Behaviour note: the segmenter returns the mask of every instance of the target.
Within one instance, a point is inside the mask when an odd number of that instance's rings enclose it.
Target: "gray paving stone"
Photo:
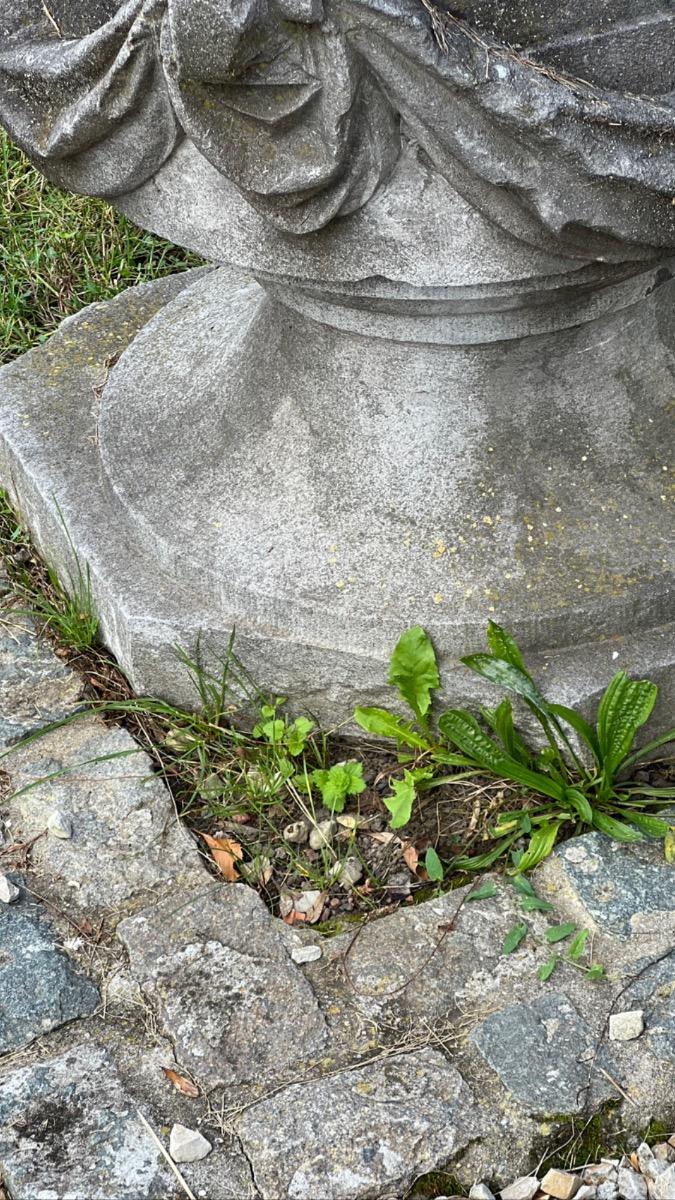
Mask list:
[[[95,1045],[81,1045],[55,1058],[11,1072],[0,1081],[0,1164],[6,1184],[14,1200],[173,1200],[180,1193],[175,1179],[139,1119],[133,1097],[125,1091],[108,1053]]]
[[[37,728],[67,716],[76,708],[81,692],[81,682],[78,676],[58,658],[47,640],[36,638],[33,625],[27,617],[21,615],[12,607],[5,605],[0,612],[0,752]],[[3,590],[2,581],[0,577],[0,596]]]
[[[244,885],[214,883],[198,891],[171,898],[121,923],[117,933],[130,954],[131,969],[149,999],[157,1006],[165,1033],[175,1043],[177,1057],[207,1086],[258,1081],[270,1082],[290,1069],[314,1061],[323,1051],[327,1036],[326,1024],[313,992],[302,972],[291,960],[278,933],[277,925],[256,893]]]
[[[452,1161],[481,1130],[481,1116],[475,1100],[458,1071],[437,1051],[427,1050],[405,1054],[313,1082],[295,1084],[249,1110],[239,1122],[238,1132],[253,1169],[254,1178],[264,1200],[354,1200],[358,1197],[403,1195],[416,1178]]]
[[[597,1067],[611,1069],[612,1061],[565,995],[555,993],[538,997],[530,1004],[515,1004],[492,1014],[480,1023],[472,1034],[472,1041],[514,1099],[528,1111],[545,1116],[560,1114],[572,1115],[582,1112],[589,1103],[598,1103],[614,1093],[611,1084],[598,1074]]]
[[[30,838],[43,833],[54,810],[67,812],[72,823],[72,838],[40,837],[33,848],[31,864],[50,879],[70,905],[90,915],[106,910],[109,924],[116,915],[126,915],[180,886],[199,886],[208,877],[194,842],[176,816],[172,799],[162,780],[153,774],[151,761],[123,728],[105,726],[98,718],[86,717],[49,733],[24,748],[13,750],[2,763],[9,773],[14,791],[30,788],[9,803],[9,817],[14,836]]]
[[[96,987],[74,967],[71,961],[59,948],[54,935],[47,922],[23,902],[7,907],[0,907],[0,1052],[14,1051],[66,1022],[92,1014],[99,1006],[100,998]]]

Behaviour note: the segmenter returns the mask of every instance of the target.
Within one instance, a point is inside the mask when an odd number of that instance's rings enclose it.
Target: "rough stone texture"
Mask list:
[[[458,1072],[438,1053],[428,1049],[416,1053],[394,1057],[314,1082],[294,1085],[245,1113],[237,1128],[245,1151],[253,1165],[255,1182],[265,1200],[316,1200],[355,1200],[359,1197],[404,1193],[418,1176],[438,1168],[457,1155],[482,1128],[480,1110]]]
[[[158,1010],[165,1033],[173,1042],[179,1057],[206,1086],[272,1079],[319,1059],[326,1043],[327,1029],[310,986],[289,957],[277,933],[275,922],[258,896],[246,886],[215,883],[194,893],[170,898],[118,926],[118,934],[129,953],[133,973]]]
[[[106,908],[110,920],[129,912],[180,886],[199,886],[205,876],[194,841],[178,821],[170,795],[161,780],[153,774],[150,759],[121,727],[106,727],[99,719],[89,716],[49,733],[24,748],[15,749],[3,762],[14,790],[31,789],[9,801],[8,815],[15,839],[29,839],[44,832],[55,808],[67,811],[74,827],[72,838],[40,837],[32,851],[32,865],[51,878],[73,907],[92,913]]]
[[[6,604],[0,610],[0,751],[39,727],[62,719],[75,710],[81,691],[81,682],[78,676],[57,657],[48,641],[35,638],[33,624],[13,606]]]
[[[611,1072],[614,1063],[603,1047],[599,1049],[592,1033],[563,993],[535,998],[530,1005],[520,1004],[505,1008],[482,1021],[472,1034],[472,1040],[511,1094],[527,1111],[546,1116],[558,1113],[581,1113],[591,1101],[595,1105],[615,1094],[612,1085],[597,1073],[598,1066]]]
[[[132,1200],[167,1200],[177,1194],[176,1181],[138,1117],[133,1099],[124,1089],[108,1053],[94,1045],[80,1045],[58,1057],[12,1072],[0,1081],[0,1158],[6,1183],[12,1195],[24,1200]]]
[[[66,1022],[91,1015],[99,1007],[100,997],[96,987],[76,970],[69,958],[59,949],[54,933],[33,906],[23,903],[0,908],[0,1054],[18,1049]]]
[[[644,1032],[644,1018],[642,1010],[634,1010],[629,1012],[611,1013],[609,1020],[609,1035],[611,1041],[629,1041],[637,1038]]]

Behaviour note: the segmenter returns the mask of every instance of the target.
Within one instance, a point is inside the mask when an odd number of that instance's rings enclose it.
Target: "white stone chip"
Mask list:
[[[556,1200],[569,1200],[576,1195],[580,1186],[580,1181],[579,1177],[568,1172],[554,1168],[548,1171],[541,1184],[541,1190]]]
[[[645,1031],[643,1010],[633,1010],[624,1012],[611,1014],[609,1020],[609,1034],[610,1040],[619,1041],[629,1041],[637,1038]]]
[[[320,946],[311,944],[293,948],[291,952],[291,957],[294,962],[300,964],[314,962],[321,958],[322,951]]]
[[[68,840],[72,838],[73,832],[73,824],[71,816],[62,810],[54,810],[49,816],[47,822],[47,830],[50,835],[64,840]]]
[[[212,1150],[212,1146],[199,1131],[192,1130],[179,1123],[175,1123],[170,1131],[169,1152],[173,1160],[178,1163],[186,1163],[198,1161],[206,1157]]]
[[[311,831],[309,835],[309,844],[311,849],[316,850],[324,849],[332,844],[337,828],[337,824],[334,820],[330,819],[318,823]]]
[[[486,1184],[481,1182],[473,1185],[469,1192],[469,1200],[494,1200],[494,1196],[491,1190]]]
[[[20,890],[6,874],[0,874],[0,901],[5,904],[10,904],[16,901],[20,895]]]
[[[500,1192],[501,1200],[532,1200],[539,1190],[539,1182],[537,1178],[533,1176],[529,1176],[519,1178]]]
[[[647,1181],[642,1175],[631,1169],[626,1167],[620,1167],[618,1173],[618,1188],[620,1197],[624,1200],[648,1200],[648,1190]]]

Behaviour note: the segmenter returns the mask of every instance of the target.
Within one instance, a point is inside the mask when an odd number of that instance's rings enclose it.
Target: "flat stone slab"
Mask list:
[[[436,1169],[459,1155],[472,1139],[478,1136],[482,1125],[479,1108],[458,1071],[437,1051],[428,1049],[372,1063],[313,1082],[296,1084],[249,1110],[239,1122],[237,1131],[252,1165],[255,1182],[264,1200],[354,1200],[365,1197],[403,1195],[418,1177]]]
[[[15,1200],[167,1200],[177,1194],[177,1182],[139,1118],[133,1098],[125,1091],[108,1052],[94,1045],[80,1045],[55,1058],[12,1072],[0,1081],[0,1159],[4,1181]]]
[[[0,906],[0,1054],[22,1047],[66,1022],[91,1015],[99,1007],[100,997],[97,988],[74,967],[67,955],[59,949],[53,932],[32,906],[19,903],[10,906]]]
[[[0,609],[0,752],[37,728],[66,717],[76,708],[82,689],[80,678],[57,657],[48,641],[36,637],[32,622],[6,603]],[[0,577],[0,597],[4,590]]]
[[[472,1041],[500,1079],[512,1097],[528,1111],[545,1116],[559,1114],[572,1115],[583,1112],[591,1102],[596,1104],[616,1093],[610,1083],[597,1073],[598,1066],[611,1070],[612,1060],[564,994],[549,994],[537,998],[530,1004],[515,1004],[492,1014],[479,1024],[472,1034]]]
[[[675,942],[675,871],[665,860],[662,843],[657,841],[629,844],[616,843],[601,833],[591,833],[566,841],[539,870],[538,877],[543,883],[543,894],[568,908],[581,923],[614,938],[627,939],[637,933],[645,951],[654,949],[651,943],[663,941],[664,947]]]
[[[118,935],[129,952],[132,973],[158,1010],[165,1034],[173,1040],[177,1056],[205,1087],[274,1079],[292,1068],[310,1064],[321,1055],[328,1037],[325,1022],[311,987],[289,956],[275,922],[256,893],[244,885],[214,883],[179,898],[172,897],[119,924]]]
[[[70,906],[90,914],[106,910],[109,922],[117,915],[125,915],[181,886],[200,886],[207,877],[194,841],[177,818],[170,794],[161,779],[154,775],[150,759],[123,728],[106,726],[97,718],[85,717],[11,752],[3,762],[15,793],[30,788],[9,801],[8,812],[14,838],[31,838],[46,831],[50,816],[58,809],[70,817],[73,837],[66,839],[48,835],[39,838],[32,850],[31,864],[58,883]]]

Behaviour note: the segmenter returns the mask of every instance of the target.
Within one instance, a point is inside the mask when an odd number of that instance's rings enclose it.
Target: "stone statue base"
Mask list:
[[[387,659],[399,634],[412,623],[426,626],[439,650],[446,699],[455,704],[495,697],[457,663],[459,655],[482,647],[489,617],[514,632],[550,695],[588,709],[618,667],[655,679],[662,689],[661,723],[668,724],[668,692],[675,691],[675,646],[665,510],[669,407],[675,390],[675,312],[667,268],[617,272],[604,286],[559,287],[557,295],[490,295],[377,283],[323,287],[248,278],[226,269],[199,271],[137,288],[68,320],[50,342],[0,371],[0,482],[9,489],[49,560],[73,571],[70,541],[91,572],[104,635],[137,689],[189,704],[195,698],[174,650],[179,646],[218,662],[235,627],[237,652],[256,681],[329,724],[346,721],[354,703],[384,703]]]

